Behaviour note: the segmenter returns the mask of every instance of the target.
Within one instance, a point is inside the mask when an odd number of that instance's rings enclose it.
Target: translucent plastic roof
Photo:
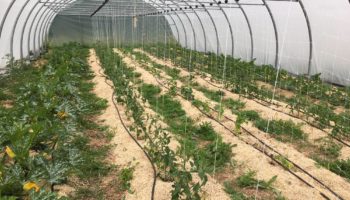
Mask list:
[[[183,46],[199,51],[207,51],[229,55],[246,60],[256,60],[256,64],[268,64],[285,69],[292,73],[299,75],[304,74],[310,75],[320,73],[325,80],[335,83],[346,85],[350,85],[350,19],[350,4],[348,0],[335,0],[329,1],[309,0],[190,0],[3,0],[0,9],[1,31],[0,44],[0,57],[8,55],[18,59],[38,54],[41,48],[48,39],[48,34],[52,23],[57,16],[76,16],[97,17],[102,16],[115,18],[124,17],[145,18],[155,16],[163,16],[172,30],[172,35]],[[1,61],[0,66],[4,66],[6,62],[5,57]]]

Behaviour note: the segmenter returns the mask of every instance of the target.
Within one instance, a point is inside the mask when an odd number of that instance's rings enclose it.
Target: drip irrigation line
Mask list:
[[[199,112],[221,125],[221,126],[235,136],[240,140],[250,146],[267,156],[274,161],[280,166],[284,169],[289,172],[304,183],[310,187],[316,189],[320,194],[320,195],[326,199],[330,199],[327,195],[320,191],[294,172],[290,169],[283,165],[280,161],[275,158],[273,154],[269,154],[255,145],[248,142],[243,139],[238,135],[221,122],[216,119],[212,116],[208,114],[203,111],[198,107],[197,106],[192,104]],[[268,147],[268,149],[269,149],[280,156],[284,159],[291,163],[297,168],[307,175],[326,189],[334,195],[340,200],[344,200],[342,197],[326,185],[317,178],[305,170],[300,166],[287,158],[272,147],[257,137],[251,132],[243,127],[242,126],[242,130],[243,130],[258,141],[264,146]],[[170,88],[166,86],[155,76],[154,77],[158,84],[165,88],[169,90]],[[188,99],[184,96],[177,93],[176,92],[176,96],[178,96],[188,101]],[[228,120],[232,121],[234,121],[226,116],[223,116]],[[216,110],[210,107],[209,108],[213,111],[217,113],[217,111]]]
[[[251,99],[246,97],[244,97],[255,102],[261,105],[279,113],[287,115],[291,117],[296,118],[306,123],[312,127],[317,129],[323,132],[333,139],[342,144],[350,148],[350,144],[337,137],[332,134],[325,131],[318,127],[314,124],[302,118],[299,118],[293,115],[294,114],[287,113],[275,108],[269,107],[269,106],[262,103],[263,102],[274,105],[278,107],[282,107],[281,105],[271,102],[269,102],[265,100],[261,100],[262,102],[259,101],[255,99]],[[215,84],[201,77],[200,78],[212,86],[223,90],[227,92],[232,92],[227,89],[223,87],[218,86]],[[301,113],[305,114],[302,110]],[[256,97],[252,96],[255,98],[258,98]],[[182,69],[181,67],[180,69]]]
[[[337,141],[345,146],[350,147],[350,144],[349,144],[337,137],[332,134],[325,131],[321,129],[314,124],[304,119],[300,118],[297,117],[289,113],[284,112],[280,110],[267,106],[260,102],[255,99],[249,99],[251,100],[274,111],[278,112],[282,114],[285,114],[291,117],[296,118],[300,120],[301,120],[306,123],[312,127],[317,129],[327,134],[328,136]],[[232,92],[225,88],[218,86],[214,84],[209,81],[208,81],[203,78],[201,78],[209,84],[217,88],[224,90],[228,92]],[[265,101],[263,101],[267,103],[269,102]]]
[[[111,87],[112,90],[113,88],[113,93],[111,98],[114,106],[117,111],[119,119],[121,122],[123,127],[128,134],[137,145],[143,152],[151,164],[153,172],[153,179],[151,195],[151,200],[154,200],[155,189],[157,177],[157,172],[154,163],[149,155],[146,151],[133,135],[131,133],[128,128],[125,124],[124,121],[121,116],[120,111],[117,105],[118,102],[114,102],[117,101],[114,97],[116,96],[115,87],[111,84],[108,83],[108,77],[101,72],[101,69],[99,69],[98,74],[105,79],[105,83]]]

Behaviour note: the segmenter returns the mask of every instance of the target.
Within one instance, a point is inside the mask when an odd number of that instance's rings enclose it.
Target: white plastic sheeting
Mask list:
[[[251,38],[246,18],[242,10],[231,4],[226,6],[224,1],[220,1],[222,9],[210,9],[209,1],[218,7],[218,0],[205,0],[206,8],[198,9],[189,9],[166,13],[166,17],[174,36],[182,46],[200,51],[206,51],[217,52],[229,55],[246,60],[256,59],[256,64],[268,64],[275,65],[276,57],[276,39],[272,22],[267,9],[265,5],[244,5],[250,3],[262,4],[263,0],[239,0],[249,21],[252,34]],[[324,80],[343,85],[350,85],[350,4],[348,0],[334,0],[330,1],[310,0],[302,0],[310,22],[313,49],[310,75],[321,73]],[[0,41],[0,67],[5,65],[6,61],[5,56],[11,53],[11,44],[13,40],[13,55],[15,59],[21,58],[21,51],[24,57],[28,57],[29,51],[38,52],[44,41],[50,24],[55,14],[37,0],[15,0],[5,21]],[[310,45],[307,24],[299,2],[291,1],[267,1],[276,23],[279,44],[278,63],[277,67],[284,68],[295,75],[308,74]],[[173,9],[175,4],[170,1],[150,0],[145,0],[160,11],[170,9],[171,4]],[[7,9],[13,0],[2,0],[0,10],[0,22],[2,21]],[[185,6],[201,5],[201,0],[181,1],[176,0],[178,8]],[[23,11],[15,24],[18,15],[25,4]],[[229,3],[235,3],[235,0],[228,0]],[[53,3],[59,0],[48,0]]]
[[[321,73],[324,80],[343,85],[350,85],[350,5],[348,0],[318,1],[320,0],[303,0],[304,6],[310,21],[310,26],[313,42],[313,49],[310,75],[314,74]],[[198,15],[200,19],[205,25],[201,28],[198,18],[192,13],[186,13],[192,21],[196,34],[196,39],[193,38],[192,29],[184,16],[185,14],[178,11],[176,15],[171,13],[173,21],[166,17],[170,24],[174,23],[178,28],[180,38],[179,42],[183,46],[194,49],[194,41],[196,41],[196,50],[203,51],[206,42],[206,51],[217,52],[217,47],[220,53],[231,55],[232,49],[232,38],[234,41],[234,56],[246,60],[250,60],[251,56],[251,44],[249,31],[247,23],[241,10],[237,8],[228,8],[226,6],[221,10],[216,9],[212,10],[207,5],[207,11],[201,10],[195,11]],[[276,23],[279,45],[279,55],[278,66],[294,74],[298,75],[307,74],[309,65],[309,38],[306,20],[301,7],[298,2],[279,1],[267,1]],[[257,64],[268,64],[275,65],[276,51],[276,40],[271,19],[265,6],[241,5],[246,13],[250,23],[253,37],[253,56]],[[262,0],[241,0],[240,3],[254,3],[261,4]],[[176,39],[178,34],[176,28],[172,27]],[[230,23],[232,28],[232,37],[229,29],[228,23]],[[229,22],[224,17],[223,11],[226,12]],[[206,38],[203,37],[203,27],[206,33]],[[184,31],[180,19],[182,20],[186,30]],[[212,23],[209,14],[213,18],[215,25]],[[186,31],[187,42],[186,44],[184,39]],[[217,31],[218,36],[216,36],[215,27]]]
[[[29,54],[37,52],[43,44],[50,22],[53,18],[54,14],[51,10],[47,9],[40,0],[2,0],[0,10],[0,22],[4,21],[0,41],[0,67],[5,66],[8,61],[11,54],[15,59],[26,58]],[[8,14],[5,19],[5,14],[8,9]],[[11,3],[13,7],[10,7]]]

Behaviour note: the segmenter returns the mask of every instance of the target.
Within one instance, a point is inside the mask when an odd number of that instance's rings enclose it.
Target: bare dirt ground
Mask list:
[[[319,178],[321,181],[325,183],[336,191],[346,196],[350,195],[346,192],[346,188],[350,187],[348,182],[347,182],[342,178],[338,176],[327,170],[317,167],[316,166],[314,161],[306,157],[291,146],[280,142],[276,141],[268,136],[267,134],[260,131],[250,125],[245,127],[252,132],[259,133],[259,138],[264,140],[268,144],[279,150],[282,153],[292,160],[297,162],[301,166],[306,169],[312,174]],[[211,102],[204,95],[199,92],[194,90],[194,94],[198,100],[200,99],[206,102]],[[274,118],[266,112],[266,116],[263,117]],[[231,115],[231,119],[236,117],[226,112],[225,115]],[[159,61],[155,58],[150,58],[154,61]],[[258,110],[255,108],[250,108],[250,110]],[[161,63],[164,64],[169,65],[169,63]],[[234,128],[234,126],[232,123],[231,127]],[[347,185],[344,188],[343,184]],[[259,103],[257,106],[261,106]],[[314,182],[311,179],[310,182]],[[161,64],[160,60],[158,63]],[[208,85],[205,86],[208,87]],[[319,189],[322,190],[322,188]]]
[[[98,120],[102,121],[103,125],[108,125],[115,134],[111,142],[114,146],[114,148],[111,156],[113,159],[113,163],[121,168],[128,167],[135,167],[131,184],[131,189],[134,193],[126,193],[126,198],[131,200],[150,199],[153,180],[153,174],[152,167],[146,156],[131,138],[123,127],[112,101],[113,89],[105,82],[105,78],[100,75],[101,69],[95,51],[91,49],[90,54],[89,63],[95,75],[93,81],[96,85],[93,91],[101,98],[108,100],[108,106],[104,113],[98,117]],[[123,120],[128,121],[125,115],[125,107],[118,105],[118,109],[120,110]]]
[[[203,199],[218,199],[223,200],[227,199],[228,200],[230,199],[227,194],[223,191],[221,185],[217,184],[216,180],[209,176],[208,177],[208,181],[204,187],[203,189],[204,193],[203,195]],[[135,71],[141,73],[141,78],[145,83],[157,85],[157,81],[153,75],[144,69],[136,62],[130,57],[125,55],[120,51],[116,49],[114,49],[114,51],[123,57],[123,61],[129,66],[135,67]]]
[[[222,90],[225,94],[225,98],[230,98],[244,102],[246,106],[245,106],[244,110],[253,110],[258,112],[262,118],[274,120],[283,120],[285,121],[290,120],[297,124],[301,125],[301,129],[306,133],[308,137],[308,141],[313,144],[317,144],[317,141],[322,138],[328,137],[331,131],[331,130],[326,131],[314,127],[306,123],[302,120],[296,117],[293,117],[284,113],[290,113],[290,110],[286,108],[286,105],[284,105],[284,112],[278,112],[272,109],[274,106],[264,106],[260,104],[253,100],[245,98],[234,93]],[[180,76],[188,76],[190,73],[181,68],[175,66],[170,62],[159,59],[140,49],[135,49],[135,51],[143,53],[149,57],[153,62],[173,68],[176,68],[180,70]],[[197,76],[192,79],[200,85],[214,91],[219,91],[223,86],[217,83],[213,84],[208,83],[209,80],[205,80]],[[350,158],[350,148],[346,146],[342,147],[339,158],[344,159]],[[218,85],[216,87],[212,85]],[[282,104],[283,102],[278,103]]]
[[[197,109],[193,107],[191,103],[182,99],[177,97],[176,99],[179,101],[189,117],[196,120],[198,123],[206,121],[211,123],[216,131],[223,137],[224,141],[233,144],[237,144],[238,146],[232,150],[236,157],[234,157],[239,163],[247,169],[257,171],[257,177],[266,180],[270,179],[272,176],[277,175],[278,179],[276,183],[277,188],[282,191],[283,195],[290,199],[322,199],[317,191],[317,190],[311,188],[300,182],[298,179],[279,167],[274,163],[267,157],[261,153],[250,146],[246,144],[234,136],[215,121],[209,119],[201,114]],[[143,74],[148,79],[143,79],[143,75],[141,78],[147,83],[152,84],[156,84],[160,86],[154,76],[153,81],[149,81],[153,75],[147,71],[144,71]],[[295,188],[292,190],[288,189],[291,187]],[[135,61],[134,64],[137,68],[141,66],[136,66]]]

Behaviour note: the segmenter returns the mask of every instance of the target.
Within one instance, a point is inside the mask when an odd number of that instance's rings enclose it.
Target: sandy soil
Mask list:
[[[295,94],[293,92],[286,90],[278,88],[275,88],[274,90],[274,86],[268,83],[267,83],[260,81],[255,82],[257,83],[257,84],[260,88],[261,89],[266,89],[271,91],[275,91],[275,94],[279,96],[283,96],[289,98],[291,98],[295,96]]]
[[[314,161],[305,157],[305,156],[287,144],[282,143],[278,142],[271,138],[265,133],[258,130],[250,124],[244,127],[254,133],[258,133],[257,135],[267,143],[280,151],[289,158],[294,161],[298,161],[296,162],[305,169],[306,169],[325,183],[338,192],[344,196],[348,196],[349,198],[349,193],[345,192],[346,188],[350,188],[349,183],[342,178],[325,169],[316,167]],[[198,100],[200,99],[206,102],[211,101],[204,96],[204,95],[199,92],[194,90],[194,94]],[[228,124],[228,127],[234,129],[234,124],[229,124],[229,122],[224,122],[224,124]],[[303,177],[310,182],[315,182],[302,174],[299,174]],[[230,118],[235,119],[235,116],[234,116],[228,112],[225,112],[225,115],[231,115]],[[273,116],[264,116],[269,118],[273,118]],[[319,189],[322,191],[322,185]],[[249,135],[248,137],[244,137],[249,140]],[[196,117],[195,115],[191,117]],[[326,192],[328,191],[323,191]]]
[[[278,178],[276,183],[276,187],[289,199],[322,199],[317,191],[307,186],[301,182],[295,177],[288,173],[286,171],[272,163],[270,159],[261,153],[232,135],[232,134],[215,121],[211,120],[204,116],[196,109],[189,102],[177,97],[176,99],[180,102],[189,117],[196,120],[196,122],[200,123],[206,121],[211,123],[216,131],[221,134],[225,142],[239,145],[232,150],[235,155],[235,159],[240,163],[247,169],[257,171],[257,177],[266,180],[277,174]],[[150,77],[153,75],[146,71],[144,72],[145,76]],[[149,84],[154,84],[156,80],[148,82]],[[288,189],[292,186],[295,188],[292,190]],[[148,81],[144,80],[146,83]]]
[[[327,137],[331,130],[327,131],[316,128],[306,123],[302,120],[296,117],[292,117],[289,115],[276,111],[270,108],[277,108],[273,106],[264,106],[250,99],[245,98],[231,92],[221,90],[225,93],[225,98],[230,98],[244,102],[245,102],[246,106],[245,106],[244,110],[253,110],[258,112],[262,118],[274,120],[290,120],[297,124],[301,124],[301,128],[308,136],[308,141],[313,144],[321,138]],[[140,49],[135,49],[134,51],[143,53],[149,57],[153,61],[159,64],[165,65],[172,68],[176,68],[180,70],[180,76],[188,76],[190,73],[181,68],[176,67],[170,62],[159,59]],[[200,85],[205,87],[211,90],[218,91],[220,87],[224,87],[218,83],[214,84],[218,87],[216,87],[206,81],[210,81],[209,77],[205,78],[208,80],[202,80],[204,79],[196,76],[192,79]],[[339,158],[342,159],[346,158],[350,158],[350,148],[346,146],[343,146],[341,153]],[[290,114],[290,110],[284,104],[283,108],[277,109]],[[283,102],[278,103],[282,104]]]
[[[208,181],[207,183],[203,188],[204,193],[203,198],[206,199],[212,199],[229,200],[230,199],[227,194],[223,191],[221,186],[219,185],[221,184],[217,184],[216,180],[209,176],[208,177]],[[115,48],[115,52],[119,54],[119,55],[123,57],[123,61],[129,66],[135,67],[135,71],[141,73],[141,78],[145,83],[150,84],[158,85],[158,83],[154,76],[143,68],[129,56],[125,56],[122,52],[116,49]],[[197,176],[196,178],[194,178],[196,181]]]
[[[105,82],[105,78],[100,76],[99,71],[102,67],[98,64],[95,51],[90,49],[90,54],[89,63],[96,76],[93,80],[96,85],[93,91],[100,97],[108,100],[108,107],[103,114],[99,116],[99,120],[103,121],[103,124],[108,126],[116,133],[111,143],[115,146],[113,150],[114,164],[118,165],[121,168],[135,166],[134,177],[131,183],[132,194],[126,192],[126,199],[133,200],[150,199],[153,180],[153,174],[152,167],[148,160],[144,154],[131,138],[123,127],[117,113],[112,101],[112,96],[113,90]],[[157,187],[156,189],[157,199],[169,199],[169,195],[166,191],[170,187],[157,181]],[[128,121],[125,113],[126,109],[122,106],[118,105],[118,109],[120,110],[123,120]]]

